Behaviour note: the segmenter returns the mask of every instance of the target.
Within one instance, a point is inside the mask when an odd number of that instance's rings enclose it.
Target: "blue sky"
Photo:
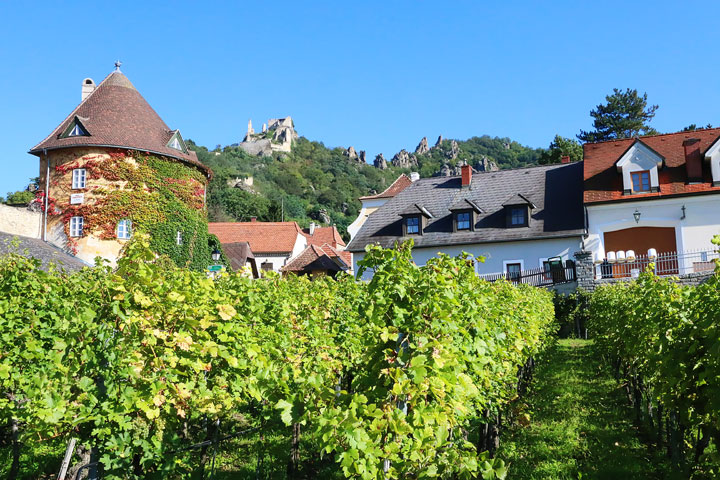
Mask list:
[[[28,178],[38,175],[37,159],[26,152],[53,130],[80,100],[81,79],[89,76],[98,82],[112,71],[115,59],[123,60],[123,71],[171,128],[180,128],[184,136],[209,147],[241,140],[250,117],[257,128],[269,118],[292,115],[300,134],[331,146],[349,146],[366,150],[370,159],[381,151],[388,158],[402,148],[413,149],[424,135],[432,142],[439,136],[462,139],[483,134],[506,137],[534,147],[546,147],[556,133],[569,137],[592,125],[588,112],[615,88],[637,88],[660,106],[652,125],[660,131],[676,131],[691,123],[720,125],[719,53],[716,20],[720,15],[720,2],[519,2],[436,2],[404,1],[327,2],[126,2],[106,2],[0,2],[0,107],[1,157],[0,195],[26,186]]]

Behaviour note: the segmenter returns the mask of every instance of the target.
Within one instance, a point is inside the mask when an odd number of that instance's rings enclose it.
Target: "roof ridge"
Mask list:
[[[645,138],[650,138],[666,136],[685,134],[692,134],[696,132],[720,131],[720,125],[719,127],[705,128],[698,129],[689,131],[684,131],[661,133],[649,135],[643,135],[639,136],[622,138],[610,139],[601,141],[593,142],[587,142],[582,145],[590,145],[603,144],[613,142],[629,141],[637,140],[641,140]]]

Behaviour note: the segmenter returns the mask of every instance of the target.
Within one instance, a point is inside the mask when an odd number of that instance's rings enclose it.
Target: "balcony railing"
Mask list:
[[[659,276],[674,276],[695,273],[712,272],[715,268],[715,262],[719,257],[717,250],[707,250],[659,253],[656,257],[649,257],[645,255],[637,255],[633,260],[611,263],[606,260],[596,266],[596,278],[627,278],[636,277],[651,265],[655,274]]]
[[[539,287],[548,286],[572,282],[576,280],[576,271],[574,262],[568,261],[564,266],[560,267],[531,269],[517,272],[498,273],[488,274],[479,274],[480,278],[491,282],[503,279],[515,283],[521,283]]]

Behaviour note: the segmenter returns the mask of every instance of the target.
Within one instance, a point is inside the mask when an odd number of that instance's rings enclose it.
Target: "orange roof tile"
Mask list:
[[[713,188],[710,169],[704,159],[705,152],[720,136],[720,128],[708,129],[641,137],[638,139],[665,159],[664,166],[657,172],[661,191],[643,194],[624,195],[622,175],[617,171],[615,164],[637,139],[633,138],[593,143],[583,144],[584,158],[583,164],[584,174],[584,203],[598,203],[623,200],[633,200],[680,195],[688,195],[713,192],[720,192],[720,186]],[[701,183],[688,184],[685,162],[684,141],[691,138],[700,140],[700,151],[702,155],[703,178]]]
[[[209,223],[209,232],[216,235],[222,244],[241,242],[248,242],[252,251],[255,255],[271,253],[290,253],[294,248],[298,235],[302,235],[302,231],[296,222],[254,222],[221,222]]]
[[[384,198],[389,198],[393,197],[399,193],[412,184],[412,180],[405,174],[401,174],[391,185],[382,192],[378,194],[360,197],[359,200],[366,200]]]
[[[303,229],[303,235],[308,239],[308,243],[310,244],[322,246],[324,244],[329,244],[335,247],[340,246],[346,246],[335,225],[327,227],[320,227],[316,226],[312,235],[310,235],[310,229],[308,228]]]

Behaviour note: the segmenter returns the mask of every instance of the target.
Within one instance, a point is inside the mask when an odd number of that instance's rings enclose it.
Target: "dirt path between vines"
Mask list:
[[[501,434],[501,446],[498,455],[510,463],[508,479],[526,480],[531,479],[591,479],[595,480],[670,479],[669,467],[663,456],[641,441],[640,434],[632,422],[633,413],[617,383],[592,355],[591,341],[579,340],[560,340],[538,363],[533,387],[525,399],[530,417],[530,425],[526,427],[517,426]]]

